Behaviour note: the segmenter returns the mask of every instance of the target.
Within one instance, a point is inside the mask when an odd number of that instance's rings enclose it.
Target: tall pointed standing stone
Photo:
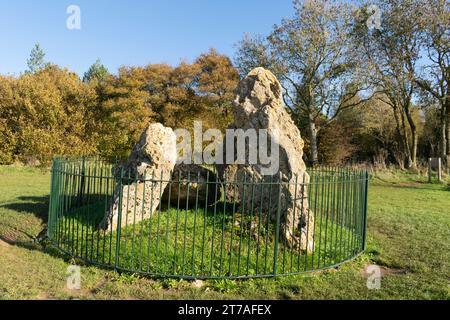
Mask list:
[[[267,168],[273,164],[267,165],[259,158],[257,164],[252,164],[248,161],[249,151],[262,148],[260,138],[256,146],[247,144],[245,150],[247,163],[234,162],[216,166],[220,177],[230,182],[236,181],[239,183],[226,185],[225,196],[228,201],[233,198],[240,203],[240,210],[243,215],[247,214],[251,211],[254,216],[262,212],[266,217],[270,217],[272,221],[276,221],[277,215],[281,215],[281,236],[289,246],[311,253],[314,249],[314,216],[309,208],[308,193],[309,176],[306,171],[306,166],[302,158],[304,143],[299,130],[291,118],[287,111],[282,98],[282,88],[276,77],[269,71],[262,68],[255,68],[241,82],[237,90],[237,96],[234,102],[234,122],[229,128],[246,130],[255,129],[258,133],[262,129],[267,130],[269,138],[274,140],[278,153],[276,171],[267,175]],[[253,181],[256,186],[261,182],[266,184],[264,188],[254,187],[244,183],[244,179],[248,182]],[[224,148],[225,154],[229,151]]]

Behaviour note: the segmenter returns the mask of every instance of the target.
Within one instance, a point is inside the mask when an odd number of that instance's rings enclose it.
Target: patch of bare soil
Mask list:
[[[49,298],[47,294],[45,293],[40,293],[36,298],[36,300],[49,300]]]
[[[0,247],[5,248],[10,248],[11,246],[11,244],[7,241],[6,241],[2,238],[0,238]]]
[[[382,277],[388,275],[402,275],[406,274],[410,272],[408,269],[402,268],[391,268],[384,266],[378,266]],[[368,276],[373,275],[373,271],[372,269],[369,273],[367,270],[367,269],[369,266],[370,265],[366,265],[361,271],[361,275],[365,278],[370,277]]]
[[[422,185],[418,182],[400,182],[395,184],[398,186],[403,187],[416,187]]]

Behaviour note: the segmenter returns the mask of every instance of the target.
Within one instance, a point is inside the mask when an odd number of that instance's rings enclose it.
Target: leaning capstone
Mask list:
[[[160,123],[156,123],[149,126],[142,134],[138,142],[134,147],[131,154],[125,164],[116,168],[114,173],[117,184],[114,193],[113,203],[107,213],[100,226],[101,228],[106,230],[115,231],[119,224],[119,219],[122,227],[129,226],[149,218],[153,214],[160,204],[161,197],[169,181],[177,159],[176,142],[176,136],[172,129],[164,126]]]
[[[259,139],[257,141],[249,139],[244,150],[236,146],[238,137],[234,141],[234,149],[238,152],[245,152],[245,160],[243,164],[235,154],[232,163],[217,166],[221,181],[233,182],[224,188],[226,200],[240,201],[240,213],[247,216],[250,212],[254,216],[262,215],[267,219],[274,221],[281,220],[282,235],[288,245],[310,252],[314,251],[314,219],[313,214],[309,208],[307,187],[309,182],[309,176],[306,172],[306,167],[302,158],[304,143],[299,130],[286,110],[282,97],[282,88],[279,82],[271,72],[262,68],[256,68],[249,73],[246,78],[242,80],[237,90],[237,97],[234,103],[234,122],[229,128],[241,129],[245,132],[256,131]],[[259,152],[263,147],[267,147],[268,153],[272,155],[271,163],[262,160]],[[250,152],[258,151],[258,158],[256,163],[250,163],[249,158]],[[267,140],[261,139],[261,130],[266,130]],[[224,147],[224,154],[228,154],[229,150]]]

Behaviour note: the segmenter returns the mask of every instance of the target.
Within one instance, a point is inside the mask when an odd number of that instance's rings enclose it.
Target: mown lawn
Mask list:
[[[368,240],[368,251],[356,260],[330,271],[272,279],[260,279],[236,281],[224,280],[206,281],[199,287],[188,281],[152,279],[130,274],[119,274],[112,271],[90,266],[82,266],[82,288],[78,291],[67,290],[67,267],[73,262],[52,247],[45,248],[33,243],[33,239],[45,226],[50,185],[50,177],[48,171],[28,168],[0,167],[0,299],[220,299],[450,299],[450,186],[426,183],[426,178],[411,174],[392,172],[381,173],[371,180],[369,199]],[[382,269],[381,290],[368,290],[365,267],[377,263]]]

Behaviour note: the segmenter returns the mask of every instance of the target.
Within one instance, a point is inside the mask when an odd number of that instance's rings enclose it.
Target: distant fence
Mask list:
[[[155,276],[193,279],[270,277],[297,274],[334,267],[355,257],[365,250],[367,208],[368,172],[349,169],[327,168],[309,169],[309,182],[297,181],[296,190],[305,190],[296,196],[306,199],[314,219],[312,234],[313,243],[310,249],[302,250],[290,244],[281,234],[283,229],[281,216],[285,207],[278,199],[268,199],[279,208],[277,217],[271,218],[262,205],[256,210],[259,198],[250,199],[252,208],[246,208],[235,201],[227,202],[224,196],[224,187],[239,183],[235,181],[221,181],[217,178],[201,182],[193,175],[188,181],[167,177],[166,180],[149,178],[140,182],[135,178],[113,176],[114,163],[92,158],[69,159],[57,158],[53,160],[48,229],[48,236],[55,246],[72,257],[81,259],[89,263],[118,270]],[[102,222],[111,211],[119,191],[120,198],[136,201],[139,197],[124,196],[131,184],[136,182],[147,183],[154,187],[168,182],[166,190],[187,189],[188,196],[180,200],[180,194],[169,193],[152,214],[135,209],[145,205],[142,201],[130,204],[134,209],[124,211],[119,205],[116,227],[101,228]],[[245,183],[252,194],[264,194],[265,190],[283,189],[287,183],[274,178],[270,184],[249,180]],[[215,196],[214,200],[202,201],[197,193],[189,195],[189,190],[199,190],[199,183],[212,190],[206,193]],[[300,224],[292,227],[292,234],[299,233],[304,218],[300,217]],[[136,212],[141,215],[148,214],[146,219],[136,218]],[[138,192],[136,187],[131,192]]]

